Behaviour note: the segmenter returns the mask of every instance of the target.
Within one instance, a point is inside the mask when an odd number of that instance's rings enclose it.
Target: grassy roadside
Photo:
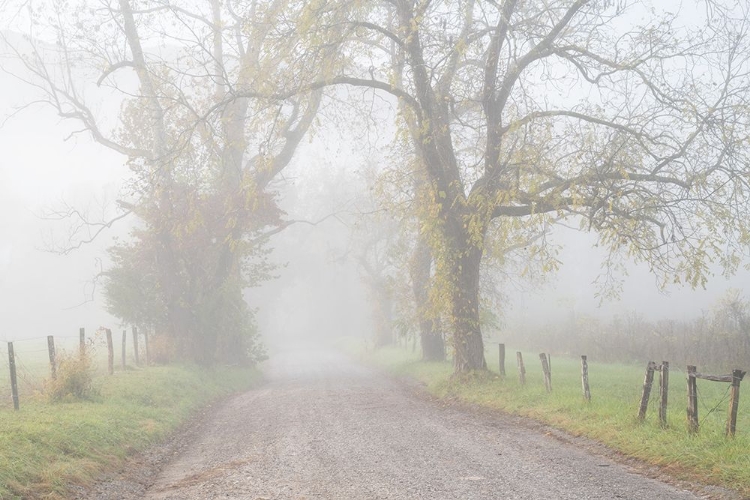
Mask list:
[[[249,387],[260,379],[258,370],[235,368],[208,370],[186,366],[165,366],[121,372],[111,377],[103,376],[96,379],[99,395],[89,401],[74,401],[51,404],[41,395],[26,400],[18,413],[7,409],[0,410],[0,499],[45,498],[49,499],[64,498],[67,484],[89,484],[104,469],[118,465],[129,455],[157,442],[165,437],[199,408],[220,397]]]
[[[646,422],[641,424],[636,418],[645,367],[589,362],[592,402],[587,404],[582,398],[580,380],[580,360],[552,357],[553,393],[545,393],[538,354],[524,352],[528,383],[522,387],[518,381],[515,364],[515,350],[508,349],[506,363],[509,377],[502,381],[497,375],[459,383],[451,381],[452,366],[448,363],[426,363],[419,361],[417,353],[397,348],[387,348],[361,355],[363,359],[397,375],[409,377],[423,382],[430,393],[441,398],[455,398],[462,401],[537,420],[576,435],[594,439],[626,455],[660,467],[667,473],[678,479],[720,486],[737,491],[744,497],[750,498],[750,392],[741,395],[736,440],[726,439],[724,435],[727,407],[727,384],[699,381],[699,411],[701,430],[697,436],[687,434],[685,413],[686,401],[685,374],[673,366],[670,378],[670,400],[667,429],[659,427],[655,401],[658,397],[658,386],[654,388]],[[496,345],[486,353],[491,366],[497,364]],[[346,342],[345,350],[353,352],[353,343]]]

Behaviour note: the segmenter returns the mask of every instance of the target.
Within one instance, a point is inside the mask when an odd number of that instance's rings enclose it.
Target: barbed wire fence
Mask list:
[[[36,336],[17,339],[6,338],[0,341],[0,409],[13,408],[13,400],[11,384],[9,352],[8,346],[11,342],[13,346],[15,369],[19,399],[26,400],[39,397],[44,393],[45,385],[52,376],[48,336]],[[100,327],[88,335],[84,335],[84,348],[91,367],[97,376],[108,373],[108,351],[104,328]],[[53,335],[55,358],[58,366],[61,359],[80,355],[81,333],[77,335]],[[123,353],[119,342],[113,342],[113,351],[119,351],[116,359],[121,359]],[[132,346],[128,346],[129,362],[135,363]],[[117,369],[122,369],[121,364]]]

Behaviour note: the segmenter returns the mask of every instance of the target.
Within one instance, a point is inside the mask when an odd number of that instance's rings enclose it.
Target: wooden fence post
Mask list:
[[[551,393],[552,388],[551,383],[551,379],[549,366],[547,356],[545,353],[540,353],[539,356],[541,361],[546,391]]]
[[[696,433],[699,431],[698,408],[696,374],[696,367],[692,365],[687,365],[687,386],[688,400],[687,413],[688,429],[690,433]]]
[[[662,361],[660,372],[660,395],[659,418],[660,424],[663,428],[667,426],[668,387],[669,379],[669,361]]]
[[[79,354],[82,359],[85,355],[85,328],[81,327],[79,330]]]
[[[51,377],[53,380],[56,379],[56,354],[54,341],[54,337],[50,334],[47,338],[48,350],[50,366],[51,373]]]
[[[730,396],[729,409],[727,419],[726,436],[734,438],[735,436],[737,415],[738,409],[740,386],[740,384],[746,372],[735,368],[732,373],[732,382]]]
[[[501,343],[499,345],[499,370],[500,376],[504,378],[506,376],[505,361],[505,344]]]
[[[547,353],[548,374],[548,375],[550,383],[550,389],[551,387],[551,353]]]
[[[132,333],[134,349],[134,357],[135,365],[138,366],[139,364],[139,359],[138,336],[138,332],[137,327],[133,326],[132,329]]]
[[[108,372],[110,375],[114,374],[114,351],[113,344],[112,333],[110,329],[106,329],[106,336],[108,351]]]
[[[126,368],[126,342],[127,330],[123,330],[122,335],[122,367],[124,371]]]
[[[522,354],[519,350],[517,353],[517,363],[519,374],[519,381],[522,386],[525,385],[526,380],[525,378],[525,374],[526,372],[523,360]]]
[[[582,354],[581,359],[581,367],[582,387],[583,395],[586,401],[590,403],[591,397],[588,376],[588,371],[587,356]]]
[[[12,399],[13,401],[14,410],[19,410],[19,399],[17,381],[16,366],[13,342],[8,342],[7,344],[9,361],[10,378]]]
[[[655,364],[653,361],[648,361],[647,367],[643,385],[641,401],[639,409],[638,419],[641,421],[645,420],[648,404],[654,376]]]

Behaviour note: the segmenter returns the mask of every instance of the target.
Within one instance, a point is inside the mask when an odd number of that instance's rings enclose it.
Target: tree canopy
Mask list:
[[[240,93],[266,94],[285,85],[297,88],[300,77],[318,74],[333,48],[300,54],[297,47],[308,7],[280,1],[228,3],[217,0],[204,3],[118,0],[91,8],[87,1],[28,5],[29,43],[15,50],[26,71],[16,76],[37,88],[40,101],[52,106],[62,118],[77,121],[95,141],[124,155],[133,174],[119,203],[122,212],[133,214],[139,220],[130,242],[111,249],[114,265],[104,276],[110,310],[124,320],[145,322],[179,343],[186,358],[205,363],[251,359],[256,351],[251,313],[241,291],[268,275],[261,244],[285,226],[270,182],[290,161],[295,149],[311,125],[320,104],[321,92],[289,95],[285,98],[249,98]],[[90,95],[95,88],[104,88],[122,104],[116,120],[98,111],[98,102]],[[54,44],[43,42],[44,37],[54,36]]]
[[[64,70],[52,72],[39,50],[21,56],[46,100],[65,118],[79,120],[94,139],[126,155],[134,173],[133,198],[126,205],[145,223],[134,244],[153,249],[115,249],[123,273],[136,255],[150,261],[170,334],[206,339],[192,315],[206,307],[224,311],[224,292],[239,306],[248,273],[242,268],[267,234],[285,226],[268,185],[289,162],[303,135],[310,129],[325,93],[342,102],[337,89],[347,85],[385,98],[398,109],[399,140],[409,143],[410,156],[398,165],[405,192],[415,201],[412,216],[418,219],[412,278],[418,304],[435,285],[444,301],[441,314],[419,317],[425,340],[443,316],[457,373],[486,367],[480,320],[480,288],[483,258],[520,250],[550,270],[555,264],[540,235],[559,222],[597,233],[600,245],[609,251],[609,269],[626,259],[646,262],[663,283],[705,284],[712,262],[733,273],[750,243],[748,222],[750,54],[747,5],[713,0],[684,3],[675,11],[656,2],[620,0],[428,0],[212,1],[206,3],[120,0],[92,10],[82,4],[57,6],[55,51]],[[109,134],[88,105],[69,69],[84,63],[99,85],[107,85],[124,96],[120,124]],[[208,346],[194,341],[201,353],[217,351],[215,338]],[[372,107],[369,118],[377,122],[388,114]]]
[[[394,0],[368,3],[368,8],[355,9],[350,2],[327,3],[348,13],[347,49],[355,55],[328,83],[362,86],[390,94],[403,103],[413,142],[423,165],[434,210],[431,217],[442,276],[450,288],[449,313],[456,371],[485,367],[479,320],[479,274],[489,228],[502,219],[501,237],[513,245],[516,233],[567,219],[597,233],[614,263],[621,257],[646,261],[664,282],[684,282],[697,287],[706,281],[710,262],[718,261],[730,272],[735,269],[748,243],[747,209],[748,205],[748,22],[745,7],[729,2],[698,2],[675,13],[647,2],[575,1],[544,2],[508,0],[502,2]]]

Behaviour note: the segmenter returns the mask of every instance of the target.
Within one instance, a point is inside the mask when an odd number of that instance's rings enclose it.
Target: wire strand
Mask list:
[[[702,403],[703,408],[707,411],[705,415],[700,422],[701,426],[706,420],[712,414],[723,404],[724,404],[728,396],[731,386],[730,384],[726,389],[720,401],[713,407],[709,409],[705,403]],[[701,393],[696,384],[696,390],[699,401],[703,402],[703,396],[702,398]]]

